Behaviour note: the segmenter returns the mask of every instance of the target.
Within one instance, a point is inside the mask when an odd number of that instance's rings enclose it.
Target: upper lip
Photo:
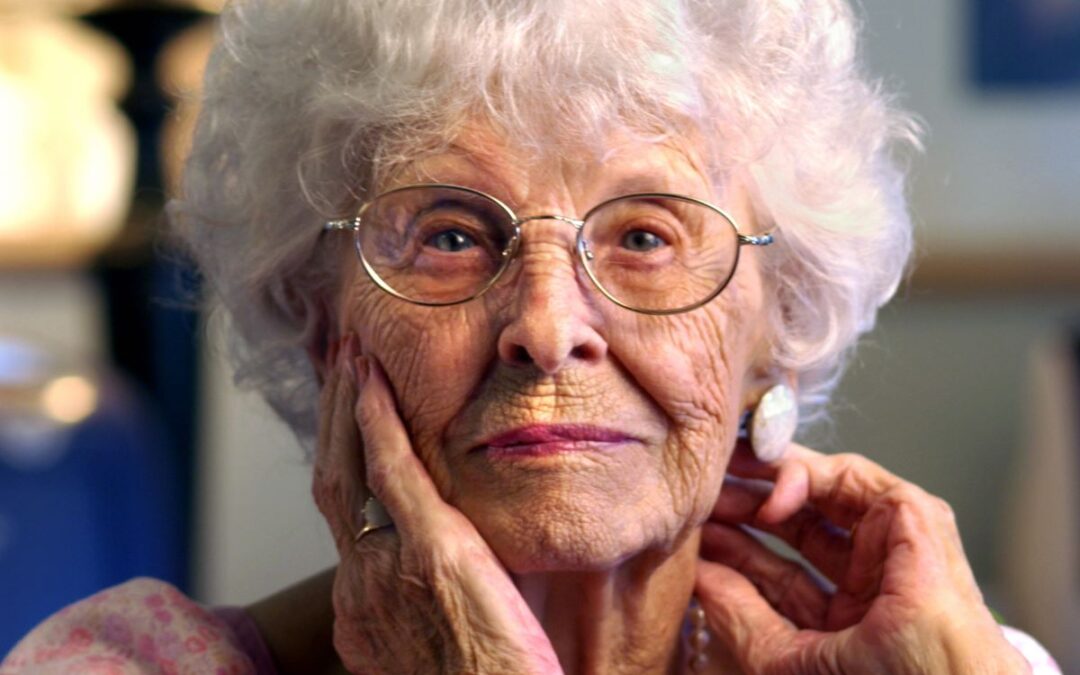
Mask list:
[[[584,441],[589,442],[615,443],[640,440],[624,432],[609,428],[586,424],[535,424],[516,428],[493,435],[480,442],[474,449],[486,447],[505,447],[543,443]]]

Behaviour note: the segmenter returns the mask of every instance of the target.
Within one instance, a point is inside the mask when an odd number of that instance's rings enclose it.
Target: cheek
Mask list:
[[[612,354],[669,418],[670,430],[663,460],[664,477],[679,510],[709,508],[719,489],[736,436],[744,394],[744,383],[759,338],[760,294],[753,284],[748,287],[736,280],[713,302],[697,311],[668,317],[623,316],[613,318],[626,324],[612,327],[609,343]]]
[[[423,307],[402,301],[376,289],[366,289],[350,296],[343,307],[343,329],[357,333],[364,352],[374,357],[383,367],[392,386],[400,414],[419,455],[428,467],[437,485],[446,487],[445,460],[441,452],[443,431],[466,403],[488,369],[495,347],[495,339],[482,304],[478,303],[442,308]]]
[[[724,307],[711,306],[692,314],[658,318],[644,317],[635,319],[637,325],[620,327],[612,331],[609,346],[614,357],[620,361],[632,377],[664,411],[678,430],[710,433],[736,412],[741,400],[744,375],[749,363],[750,341],[745,339],[738,318]]]

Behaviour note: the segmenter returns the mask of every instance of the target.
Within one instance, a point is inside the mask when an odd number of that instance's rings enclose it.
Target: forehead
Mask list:
[[[618,195],[639,192],[673,192],[706,199],[714,198],[715,186],[691,138],[672,134],[647,136],[626,131],[612,132],[604,138],[588,144],[551,143],[550,149],[521,147],[508,138],[483,125],[468,125],[445,145],[400,163],[378,188],[385,189],[413,183],[431,182],[457,184],[487,192],[515,206],[563,195],[574,200],[590,200],[594,203]]]

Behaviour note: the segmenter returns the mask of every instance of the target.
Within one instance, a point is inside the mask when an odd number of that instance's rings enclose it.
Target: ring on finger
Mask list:
[[[360,527],[354,538],[354,544],[359,544],[364,537],[372,532],[389,527],[394,525],[393,521],[382,503],[374,497],[369,497],[365,503],[362,512],[362,518]]]

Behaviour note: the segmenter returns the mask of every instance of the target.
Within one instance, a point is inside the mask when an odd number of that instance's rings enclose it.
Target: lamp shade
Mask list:
[[[11,17],[0,25],[0,268],[78,263],[100,250],[121,228],[130,203],[136,153],[135,133],[115,103],[129,85],[131,67],[123,50],[109,38],[71,20],[37,14]]]

